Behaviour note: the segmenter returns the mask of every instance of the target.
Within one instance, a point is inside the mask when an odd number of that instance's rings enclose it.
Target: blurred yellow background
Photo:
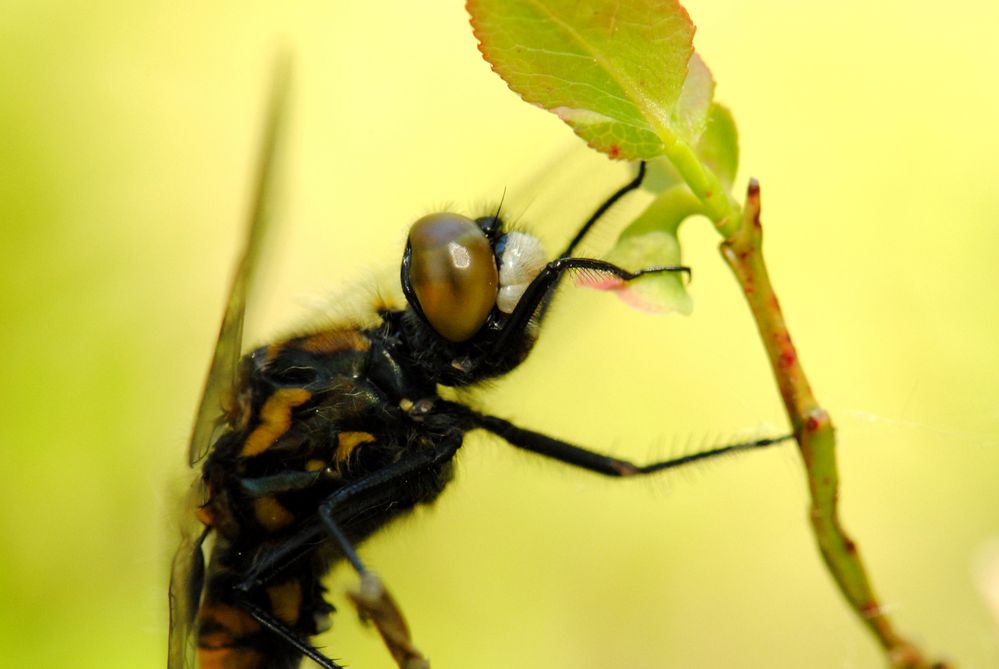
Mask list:
[[[627,172],[579,149],[560,121],[519,101],[479,58],[460,3],[232,2],[104,2],[5,0],[0,6],[0,546],[0,665],[7,667],[153,667],[165,664],[167,567],[173,548],[186,439],[216,330],[249,195],[271,63],[282,45],[293,51],[296,71],[280,222],[271,239],[264,309],[255,340],[287,331],[329,290],[367,298],[371,276],[393,276],[408,223],[442,206],[480,213],[506,193],[504,209],[542,233],[551,251]],[[717,97],[733,109],[742,136],[741,185],[752,174],[762,181],[767,251],[773,278],[811,381],[839,427],[844,519],[866,558],[875,586],[902,631],[962,667],[999,667],[999,621],[981,593],[982,573],[999,559],[999,300],[996,296],[999,151],[999,5],[970,0],[921,7],[911,2],[690,2],[685,3],[699,29],[695,42],[719,81]],[[799,458],[792,447],[748,455],[649,481],[608,482],[476,436],[463,449],[457,480],[438,505],[392,527],[364,546],[361,553],[393,588],[434,667],[876,667],[882,664],[873,641],[840,599],[812,544]],[[703,220],[684,226],[685,261],[695,267],[693,318],[639,315],[606,295],[566,288],[529,363],[477,398],[492,411],[532,428],[643,462],[732,439],[784,431],[781,408],[746,308],[716,253],[717,237]],[[374,631],[360,627],[342,594],[356,578],[342,569],[329,581],[340,613],[322,643],[332,656],[362,668],[392,666]]]

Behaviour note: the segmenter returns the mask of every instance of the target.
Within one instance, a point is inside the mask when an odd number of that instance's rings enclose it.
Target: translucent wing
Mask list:
[[[169,591],[170,609],[170,632],[168,652],[168,669],[193,669],[195,665],[195,620],[204,580],[204,556],[201,547],[208,533],[193,522],[193,514],[187,513],[191,521],[183,528],[183,535],[173,561]],[[192,505],[203,503],[203,486],[199,477],[192,488],[189,498],[188,513]]]
[[[524,219],[532,233],[541,237],[548,255],[553,257],[563,250],[580,226],[614,189],[628,181],[634,174],[634,166],[625,162],[609,160],[572,138],[539,167],[525,172],[521,165],[504,183],[508,186],[504,195],[502,211],[505,218],[515,222]],[[616,235],[645,198],[640,196],[628,198],[616,205],[608,217],[592,230],[577,250],[576,255],[601,258],[601,253],[613,244]]]
[[[242,347],[242,337],[247,291],[254,278],[262,240],[269,218],[280,137],[289,83],[290,67],[288,59],[283,57],[278,64],[271,95],[256,179],[253,204],[244,241],[227,300],[218,339],[192,432],[188,457],[192,466],[205,456],[225,418],[223,404],[235,386]],[[204,487],[199,477],[194,483],[187,500],[181,542],[173,561],[169,594],[170,604],[170,634],[168,654],[168,669],[193,669],[195,665],[195,623],[203,586],[205,565],[203,545],[209,533],[197,522],[192,510],[204,503]]]
[[[216,346],[192,432],[189,450],[189,463],[193,465],[204,457],[213,442],[213,437],[223,421],[223,404],[235,383],[242,347],[242,338],[247,290],[254,277],[264,232],[269,219],[274,169],[289,79],[289,64],[283,58],[278,67],[272,92],[255,187],[255,197],[244,244],[232,282]]]

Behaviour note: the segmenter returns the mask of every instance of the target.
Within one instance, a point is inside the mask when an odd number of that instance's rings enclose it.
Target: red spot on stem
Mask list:
[[[876,618],[881,615],[880,607],[875,601],[868,601],[862,606],[861,611],[863,616],[868,619]]]

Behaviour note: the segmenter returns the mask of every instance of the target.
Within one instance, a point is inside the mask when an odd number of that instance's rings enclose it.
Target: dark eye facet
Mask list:
[[[421,310],[434,330],[444,338],[455,343],[466,341],[478,331],[495,305],[498,285],[498,270],[491,245],[478,225],[469,218],[454,213],[438,213],[421,218],[412,226],[409,236],[411,255],[409,279]]]

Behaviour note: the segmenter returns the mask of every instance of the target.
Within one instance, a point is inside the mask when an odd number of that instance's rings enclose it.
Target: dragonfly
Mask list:
[[[480,430],[496,435],[514,447],[615,479],[650,475],[719,455],[773,445],[786,437],[728,445],[641,466],[534,431],[443,396],[440,388],[469,388],[508,373],[524,361],[537,341],[557,286],[566,275],[583,272],[626,283],[651,274],[690,273],[688,266],[662,265],[631,271],[600,259],[575,256],[577,246],[613,205],[642,184],[646,166],[591,214],[561,253],[549,261],[535,236],[509,229],[499,212],[475,218],[447,211],[422,217],[411,226],[399,269],[405,307],[378,306],[374,324],[326,326],[243,353],[243,322],[269,216],[274,167],[287,91],[287,75],[280,75],[272,96],[257,177],[255,199],[189,446],[188,463],[199,470],[193,489],[187,531],[174,559],[170,590],[171,624],[168,669],[294,669],[307,657],[326,669],[341,667],[317,648],[310,638],[329,628],[332,611],[322,579],[335,564],[346,560],[359,575],[361,588],[350,596],[362,615],[371,618],[400,668],[417,669],[429,664],[413,643],[399,606],[358,555],[356,546],[395,518],[438,498],[452,478],[453,462],[469,432]]]

